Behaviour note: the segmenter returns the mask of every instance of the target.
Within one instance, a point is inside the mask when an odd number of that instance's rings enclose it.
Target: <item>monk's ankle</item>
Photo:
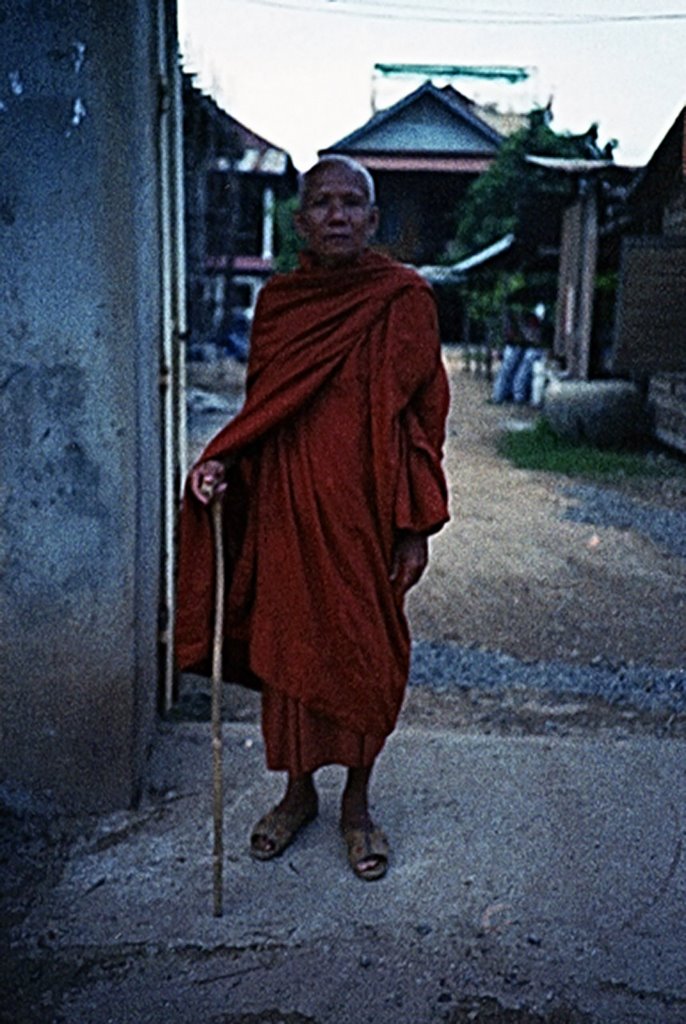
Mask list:
[[[371,826],[371,819],[369,811],[368,800],[366,794],[352,793],[345,792],[341,802],[341,825],[344,829],[349,828],[364,828]]]
[[[295,808],[312,806],[317,804],[318,798],[312,775],[305,775],[305,776],[294,778],[289,778],[285,794],[281,803],[284,805]]]

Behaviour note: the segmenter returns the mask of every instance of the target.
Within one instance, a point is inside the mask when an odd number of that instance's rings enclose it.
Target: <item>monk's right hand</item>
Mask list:
[[[202,504],[207,505],[227,488],[224,464],[218,460],[210,459],[195,466],[191,472],[190,479],[191,490],[195,496]]]

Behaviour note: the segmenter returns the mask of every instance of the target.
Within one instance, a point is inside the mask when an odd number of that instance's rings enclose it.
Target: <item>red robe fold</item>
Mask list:
[[[227,678],[261,681],[273,698],[282,698],[345,733],[382,738],[393,730],[402,701],[409,665],[409,637],[403,609],[395,598],[389,578],[394,543],[399,531],[436,532],[448,519],[446,487],[441,464],[449,391],[441,362],[434,301],[430,289],[416,273],[377,254],[367,253],[352,267],[334,270],[316,268],[305,258],[299,271],[272,279],[260,294],[252,335],[246,402],[242,411],[210,443],[199,459],[235,455],[224,503],[225,530],[231,561],[225,618]],[[176,652],[180,668],[206,668],[212,643],[213,557],[209,515],[187,487],[182,510]]]

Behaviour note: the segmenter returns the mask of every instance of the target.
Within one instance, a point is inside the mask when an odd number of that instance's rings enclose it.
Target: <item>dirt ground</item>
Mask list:
[[[686,563],[632,530],[574,522],[564,517],[573,502],[564,492],[575,480],[555,474],[517,470],[497,454],[497,440],[503,430],[533,421],[539,414],[529,407],[489,405],[487,381],[463,372],[460,355],[447,353],[452,397],[446,454],[451,493],[452,522],[433,540],[430,570],[409,601],[409,615],[415,639],[454,641],[461,645],[505,653],[526,662],[555,661],[578,665],[646,665],[661,669],[685,666]],[[405,711],[411,719],[513,734],[549,731],[568,733],[611,729],[625,733],[648,730],[686,736],[683,716],[647,714],[609,706],[601,699],[513,691],[508,695],[469,692],[458,688],[450,695],[411,690]],[[686,508],[686,476],[672,478],[627,480],[605,485],[652,507]]]
[[[684,623],[686,607],[686,564],[632,530],[572,522],[563,516],[573,501],[563,493],[573,480],[555,474],[517,470],[496,453],[497,436],[510,424],[533,419],[538,413],[527,407],[490,405],[486,382],[462,372],[460,359],[451,360],[452,402],[446,464],[451,485],[452,523],[433,541],[431,570],[412,601],[411,614],[415,635],[507,652],[523,660],[560,660],[582,664],[631,662],[664,668],[684,666]],[[640,501],[686,508],[686,476],[679,479],[628,481],[613,486]]]
[[[505,428],[532,422],[539,414],[529,407],[489,405],[487,380],[464,372],[459,350],[446,349],[445,358],[450,377],[452,398],[445,459],[451,491],[451,523],[432,540],[430,569],[409,599],[408,612],[414,639],[441,643],[445,641],[509,655],[525,662],[557,661],[578,665],[646,665],[661,669],[685,666],[686,561],[667,553],[636,531],[576,522],[564,517],[573,500],[563,492],[575,480],[555,474],[518,470],[497,454],[497,439]],[[450,693],[414,688],[409,692],[403,716],[409,721],[515,734],[554,730],[563,733],[609,729],[628,733],[646,729],[686,736],[684,716],[649,714],[608,706],[603,700],[513,690],[508,696],[469,691],[456,679]],[[658,506],[686,508],[686,476],[672,478],[631,480],[609,485],[636,500]],[[190,382],[198,387],[218,386],[221,394],[235,400],[242,385],[243,369],[229,364],[219,373],[206,365],[192,368]],[[250,719],[257,713],[253,696],[230,691],[228,715]],[[218,428],[206,420],[191,434],[191,453],[195,458],[207,433]]]

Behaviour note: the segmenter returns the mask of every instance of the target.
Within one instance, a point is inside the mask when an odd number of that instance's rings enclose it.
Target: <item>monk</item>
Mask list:
[[[325,156],[303,176],[295,226],[305,245],[297,271],[273,277],[260,293],[252,333],[244,409],[210,443],[189,475],[182,509],[177,637],[179,668],[206,672],[211,644],[213,570],[208,501],[222,500],[229,578],[225,612],[225,678],[260,688],[267,768],[288,773],[284,798],[255,825],[250,840],[251,855],[263,861],[278,856],[319,810],[314,773],[326,763],[348,767],[339,820],[350,864],[357,877],[372,881],[386,874],[389,842],[369,813],[369,784],[374,764],[397,720],[408,678],[410,641],[402,602],[427,565],[428,540],[448,519],[446,486],[441,464],[449,392],[440,354],[435,305],[430,288],[415,272],[368,248],[379,223],[371,175],[354,160]]]

